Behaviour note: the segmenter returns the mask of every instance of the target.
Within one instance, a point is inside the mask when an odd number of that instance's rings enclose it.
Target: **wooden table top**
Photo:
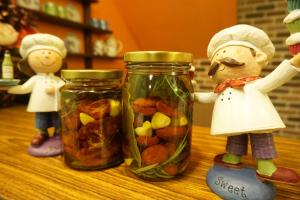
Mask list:
[[[178,179],[161,182],[146,182],[129,177],[125,173],[124,164],[114,168],[101,171],[76,171],[65,166],[61,156],[45,158],[39,158],[33,157],[27,154],[28,143],[35,134],[33,113],[26,113],[26,106],[14,106],[16,107],[0,108],[0,198],[9,199],[77,199],[166,199],[211,199],[220,199],[206,186],[205,177],[208,170],[213,164],[212,160],[215,155],[223,152],[226,138],[222,137],[210,137],[208,128],[198,127],[193,128],[192,150],[191,161],[189,167],[184,175]],[[296,169],[300,174],[300,140],[280,137],[275,137],[279,158],[275,160],[277,164]],[[277,191],[277,195],[276,199],[300,199],[300,186],[292,186],[281,184],[275,184]],[[250,155],[243,161],[247,164],[254,165]]]

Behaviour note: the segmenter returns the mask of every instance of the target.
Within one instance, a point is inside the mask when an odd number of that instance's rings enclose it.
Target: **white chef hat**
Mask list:
[[[62,56],[64,59],[67,53],[63,40],[53,35],[37,33],[38,34],[32,34],[25,37],[23,39],[21,43],[20,50],[20,54],[22,58],[26,58],[29,54],[30,53],[35,50],[40,50],[44,49],[47,50],[52,50],[56,52]]]
[[[260,29],[253,26],[248,25],[244,24],[239,24],[222,30],[214,35],[210,41],[207,50],[207,55],[211,61],[217,51],[227,46],[243,46],[247,47],[252,48],[257,51],[265,53],[269,61],[273,57],[275,52],[275,48],[272,42],[266,33]]]

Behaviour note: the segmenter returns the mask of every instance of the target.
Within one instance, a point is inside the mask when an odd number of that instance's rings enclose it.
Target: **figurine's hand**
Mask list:
[[[45,89],[46,93],[49,94],[50,94],[50,95],[55,93],[55,88],[53,87],[48,87],[46,88]]]
[[[13,94],[17,94],[21,92],[22,92],[22,88],[19,84],[18,86],[15,86],[8,89],[8,93]]]
[[[296,54],[291,60],[290,58],[290,63],[295,66],[295,67],[300,68],[300,53]]]

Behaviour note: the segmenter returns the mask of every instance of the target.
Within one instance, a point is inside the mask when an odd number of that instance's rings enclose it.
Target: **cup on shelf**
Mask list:
[[[56,4],[50,1],[46,2],[44,5],[43,3],[42,10],[42,11],[50,15],[56,16],[58,15],[58,11],[57,6]]]
[[[98,28],[100,28],[102,30],[108,30],[108,24],[107,20],[99,19],[98,22]]]
[[[96,28],[98,28],[98,19],[96,18],[90,18],[92,19],[88,19],[90,20],[88,21],[90,25]]]
[[[104,30],[108,30],[109,28],[108,29],[108,24],[107,20],[100,19],[94,18],[90,18],[92,19],[89,19],[88,23],[92,26],[99,29]]]

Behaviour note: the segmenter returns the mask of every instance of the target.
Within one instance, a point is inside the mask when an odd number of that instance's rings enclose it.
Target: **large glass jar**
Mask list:
[[[61,75],[66,82],[65,86],[61,89],[61,100],[62,108],[61,112],[62,132],[62,140],[64,148],[64,160],[67,165],[73,168],[85,170],[96,169],[102,169],[120,164],[123,160],[122,152],[121,129],[121,82],[122,72],[118,70],[62,70]]]
[[[132,52],[126,53],[124,59],[127,64],[128,71],[122,93],[123,99],[123,132],[126,136],[124,140],[123,149],[128,172],[144,179],[164,180],[172,178],[182,173],[187,167],[189,160],[191,144],[192,118],[193,103],[191,94],[193,91],[191,82],[189,78],[189,70],[192,59],[192,54],[179,52],[149,51],[141,52]]]

